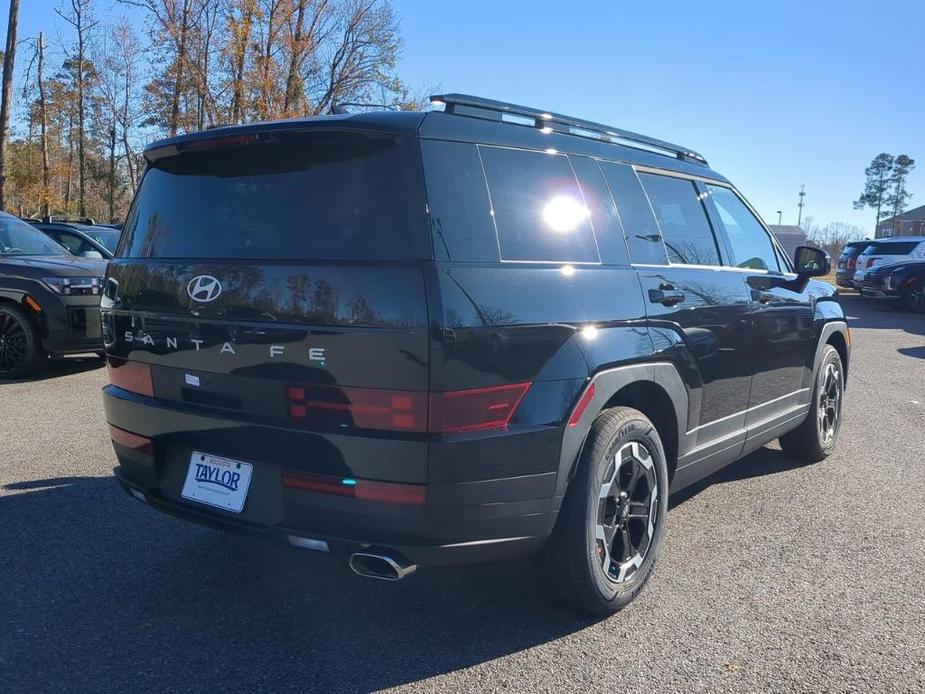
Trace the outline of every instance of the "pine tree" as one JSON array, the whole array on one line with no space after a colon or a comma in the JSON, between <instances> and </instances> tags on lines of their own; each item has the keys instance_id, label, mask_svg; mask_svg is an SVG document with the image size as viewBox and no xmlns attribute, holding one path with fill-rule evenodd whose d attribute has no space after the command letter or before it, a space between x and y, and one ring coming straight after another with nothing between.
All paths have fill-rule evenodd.
<instances>
[{"instance_id":1,"label":"pine tree","mask_svg":"<svg viewBox=\"0 0 925 694\"><path fill-rule=\"evenodd\" d=\"M874 158L871 163L865 170L866 181L863 193L853 204L855 209L861 209L869 207L875 210L874 236L882 219L888 215L888 206L886 202L890 187L890 179L894 164L894 157L886 153L881 153Z\"/></svg>"},{"instance_id":2,"label":"pine tree","mask_svg":"<svg viewBox=\"0 0 925 694\"><path fill-rule=\"evenodd\" d=\"M895 158L889 179L889 185L890 189L885 201L886 206L891 210L894 228L894 234L901 222L900 218L907 206L909 200L913 195L906 189L906 180L908 175L915 166L915 161L903 153Z\"/></svg>"}]
</instances>

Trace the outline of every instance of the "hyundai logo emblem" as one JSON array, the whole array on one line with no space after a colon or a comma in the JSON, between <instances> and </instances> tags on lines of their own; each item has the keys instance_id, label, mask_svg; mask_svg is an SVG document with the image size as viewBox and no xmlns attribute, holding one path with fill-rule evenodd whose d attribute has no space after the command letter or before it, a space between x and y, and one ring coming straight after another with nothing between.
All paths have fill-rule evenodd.
<instances>
[{"instance_id":1,"label":"hyundai logo emblem","mask_svg":"<svg viewBox=\"0 0 925 694\"><path fill-rule=\"evenodd\" d=\"M200 275L191 279L187 288L187 292L192 300L204 303L212 301L219 297L222 291L221 283L214 277L207 275Z\"/></svg>"}]
</instances>

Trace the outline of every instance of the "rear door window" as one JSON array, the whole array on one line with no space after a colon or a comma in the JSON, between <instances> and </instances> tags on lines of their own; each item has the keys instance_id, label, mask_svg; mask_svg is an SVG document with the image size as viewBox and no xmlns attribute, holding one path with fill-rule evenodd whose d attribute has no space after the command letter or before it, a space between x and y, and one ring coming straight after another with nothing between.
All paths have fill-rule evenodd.
<instances>
[{"instance_id":1,"label":"rear door window","mask_svg":"<svg viewBox=\"0 0 925 694\"><path fill-rule=\"evenodd\" d=\"M479 151L490 195L491 211L497 234L501 260L582 263L600 263L600 257L591 223L591 213L567 156L562 154L480 146Z\"/></svg>"},{"instance_id":2,"label":"rear door window","mask_svg":"<svg viewBox=\"0 0 925 694\"><path fill-rule=\"evenodd\" d=\"M670 263L675 264L715 266L721 264L719 248L694 183L689 180L640 172L639 177L647 194L658 223Z\"/></svg>"},{"instance_id":3,"label":"rear door window","mask_svg":"<svg viewBox=\"0 0 925 694\"><path fill-rule=\"evenodd\" d=\"M120 253L124 257L260 259L387 260L411 259L426 253L421 241L425 210L417 143L403 138L319 131L311 133L285 134L263 133L255 143L229 147L196 149L155 161L146 173L125 225Z\"/></svg>"},{"instance_id":4,"label":"rear door window","mask_svg":"<svg viewBox=\"0 0 925 694\"><path fill-rule=\"evenodd\" d=\"M666 252L656 220L637 175L630 165L601 161L599 165L615 202L626 240L631 262L636 264L651 265L665 265L667 261Z\"/></svg>"}]
</instances>

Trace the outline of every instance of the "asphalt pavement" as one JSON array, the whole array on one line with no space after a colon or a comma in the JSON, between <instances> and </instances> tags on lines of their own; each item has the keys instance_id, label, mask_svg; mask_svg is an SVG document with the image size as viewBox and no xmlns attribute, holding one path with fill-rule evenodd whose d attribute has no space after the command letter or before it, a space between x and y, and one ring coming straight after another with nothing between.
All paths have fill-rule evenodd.
<instances>
[{"instance_id":1,"label":"asphalt pavement","mask_svg":"<svg viewBox=\"0 0 925 694\"><path fill-rule=\"evenodd\" d=\"M31 382L0 385L0 691L366 691L393 687L410 691L862 692L925 692L925 317L906 314L849 296L844 299L855 343L839 450L822 464L800 465L770 445L673 499L664 549L650 584L631 606L613 618L592 621L552 601L530 562L422 571L397 584L360 579L331 557L224 534L155 513L117 488L99 392L107 377L97 359L69 359Z\"/></svg>"}]
</instances>

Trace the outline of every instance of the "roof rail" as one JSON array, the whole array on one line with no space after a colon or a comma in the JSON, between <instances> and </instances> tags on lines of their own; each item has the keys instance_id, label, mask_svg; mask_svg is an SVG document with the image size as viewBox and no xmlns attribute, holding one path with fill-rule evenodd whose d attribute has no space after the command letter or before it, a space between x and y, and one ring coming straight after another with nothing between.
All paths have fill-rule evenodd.
<instances>
[{"instance_id":1,"label":"roof rail","mask_svg":"<svg viewBox=\"0 0 925 694\"><path fill-rule=\"evenodd\" d=\"M512 122L537 128L545 132L557 132L649 149L697 164L707 165L706 159L698 153L688 148L632 132L594 122L550 112L470 95L453 93L430 96L432 103L444 103L446 113L487 119L504 122Z\"/></svg>"}]
</instances>

